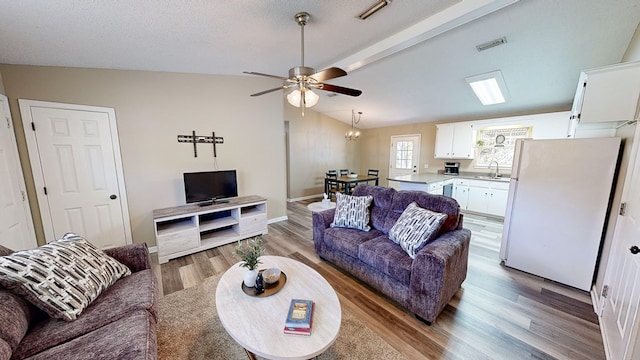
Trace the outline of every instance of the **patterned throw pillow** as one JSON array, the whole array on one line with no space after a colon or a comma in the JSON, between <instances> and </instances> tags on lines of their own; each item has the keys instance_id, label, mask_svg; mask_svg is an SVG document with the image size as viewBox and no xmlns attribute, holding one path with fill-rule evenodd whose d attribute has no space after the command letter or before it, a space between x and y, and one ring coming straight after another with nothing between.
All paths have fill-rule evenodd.
<instances>
[{"instance_id":1,"label":"patterned throw pillow","mask_svg":"<svg viewBox=\"0 0 640 360\"><path fill-rule=\"evenodd\" d=\"M389 238L400 246L413 260L419 250L436 236L440 228L446 219L448 215L421 208L413 201L403 212L391 229L389 233Z\"/></svg>"},{"instance_id":2,"label":"patterned throw pillow","mask_svg":"<svg viewBox=\"0 0 640 360\"><path fill-rule=\"evenodd\" d=\"M66 234L63 238L35 249L15 252L7 256L0 257L0 285L23 296L29 301L44 311L52 317L70 321L76 319L79 314L105 290L123 276L131 274L130 270L124 265L113 259L79 236L74 234Z\"/></svg>"},{"instance_id":3,"label":"patterned throw pillow","mask_svg":"<svg viewBox=\"0 0 640 360\"><path fill-rule=\"evenodd\" d=\"M373 197L369 195L365 196L353 196L336 193L336 208L333 222L329 225L332 227L339 227L352 228L366 231L370 230L369 222L370 220L370 206L373 200Z\"/></svg>"}]
</instances>

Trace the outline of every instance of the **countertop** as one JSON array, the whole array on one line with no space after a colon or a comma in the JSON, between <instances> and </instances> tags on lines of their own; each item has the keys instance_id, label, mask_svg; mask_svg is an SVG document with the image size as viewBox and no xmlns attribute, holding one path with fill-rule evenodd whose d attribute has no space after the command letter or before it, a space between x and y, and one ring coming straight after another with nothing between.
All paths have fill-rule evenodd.
<instances>
[{"instance_id":1,"label":"countertop","mask_svg":"<svg viewBox=\"0 0 640 360\"><path fill-rule=\"evenodd\" d=\"M490 175L481 173L471 173L461 174L456 176L433 173L424 173L422 174L418 174L398 176L393 178L387 178L387 180L394 181L412 183L421 183L428 184L440 181L459 178L463 179L467 179L491 181L507 182L510 180L510 176L505 174L502 177L496 178Z\"/></svg>"}]
</instances>

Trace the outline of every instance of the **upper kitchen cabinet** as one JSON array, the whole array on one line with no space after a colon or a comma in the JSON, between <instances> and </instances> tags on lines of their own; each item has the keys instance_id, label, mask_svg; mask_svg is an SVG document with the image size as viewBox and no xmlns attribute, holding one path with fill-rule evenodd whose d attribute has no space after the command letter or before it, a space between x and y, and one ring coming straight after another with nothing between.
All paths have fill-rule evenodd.
<instances>
[{"instance_id":1,"label":"upper kitchen cabinet","mask_svg":"<svg viewBox=\"0 0 640 360\"><path fill-rule=\"evenodd\" d=\"M444 159L474 159L474 125L470 122L463 122L459 123L436 124L436 137L434 157Z\"/></svg>"},{"instance_id":2,"label":"upper kitchen cabinet","mask_svg":"<svg viewBox=\"0 0 640 360\"><path fill-rule=\"evenodd\" d=\"M621 122L635 120L640 90L640 62L630 62L583 71L580 75L571 113L571 120L577 127L577 123L611 122Z\"/></svg>"}]
</instances>

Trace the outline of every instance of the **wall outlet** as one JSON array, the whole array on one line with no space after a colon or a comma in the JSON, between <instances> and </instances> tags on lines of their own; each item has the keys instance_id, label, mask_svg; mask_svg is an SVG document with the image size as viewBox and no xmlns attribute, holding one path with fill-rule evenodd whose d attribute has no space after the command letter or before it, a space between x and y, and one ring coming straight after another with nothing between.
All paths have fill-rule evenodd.
<instances>
[{"instance_id":1,"label":"wall outlet","mask_svg":"<svg viewBox=\"0 0 640 360\"><path fill-rule=\"evenodd\" d=\"M424 164L423 167L424 165L424 169L428 169L429 165L430 164Z\"/></svg>"}]
</instances>

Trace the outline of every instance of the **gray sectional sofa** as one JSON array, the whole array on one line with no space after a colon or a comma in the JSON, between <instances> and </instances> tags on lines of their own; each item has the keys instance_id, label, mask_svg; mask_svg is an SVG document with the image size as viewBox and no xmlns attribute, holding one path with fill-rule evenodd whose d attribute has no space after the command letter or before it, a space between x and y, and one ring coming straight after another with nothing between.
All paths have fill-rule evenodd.
<instances>
[{"instance_id":1,"label":"gray sectional sofa","mask_svg":"<svg viewBox=\"0 0 640 360\"><path fill-rule=\"evenodd\" d=\"M459 212L459 205L454 199L439 195L432 195L419 191L397 191L391 188L363 185L358 185L353 192L354 196L372 195L373 201L370 209L371 221L371 231L363 231L350 228L329 227L334 218L335 208L313 213L313 234L316 253L323 259L328 260L392 299L429 324L434 321L458 290L466 277L471 231L462 228L462 216ZM398 244L391 241L388 236L389 232L408 205L413 202L426 209L448 215L436 238L421 249L413 260Z\"/></svg>"},{"instance_id":2,"label":"gray sectional sofa","mask_svg":"<svg viewBox=\"0 0 640 360\"><path fill-rule=\"evenodd\" d=\"M74 321L66 321L52 318L18 295L0 286L0 359L89 359L93 360L108 359L157 359L156 321L157 317L158 293L156 278L152 270L148 250L145 244L135 244L104 250L106 254L114 258L131 269L131 275L121 278L104 292ZM10 255L12 251L0 245L0 256Z\"/></svg>"}]
</instances>

